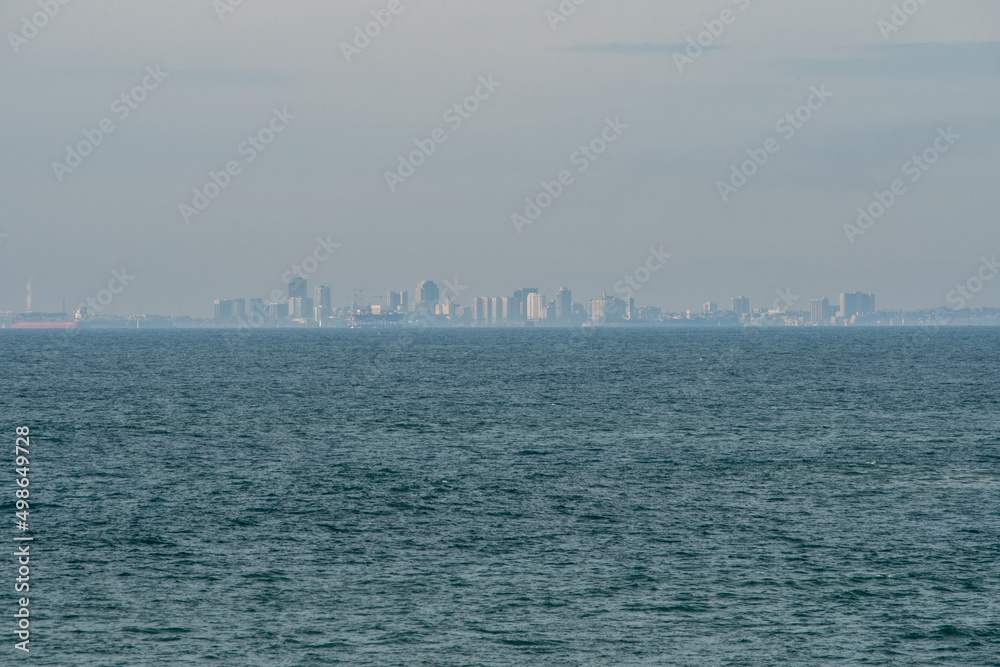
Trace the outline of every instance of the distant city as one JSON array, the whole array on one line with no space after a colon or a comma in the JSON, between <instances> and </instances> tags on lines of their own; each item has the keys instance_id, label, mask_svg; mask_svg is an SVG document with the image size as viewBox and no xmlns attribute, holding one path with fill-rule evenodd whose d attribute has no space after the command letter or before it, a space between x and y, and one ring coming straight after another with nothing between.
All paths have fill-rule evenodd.
<instances>
[{"instance_id":1,"label":"distant city","mask_svg":"<svg viewBox=\"0 0 1000 667\"><path fill-rule=\"evenodd\" d=\"M1000 309L895 311L877 310L875 294L861 292L843 293L833 302L827 297L808 300L809 310L794 308L802 299L780 293L771 305L756 306L745 296L732 297L725 306L706 301L699 311L667 312L656 306L637 306L633 298L624 299L606 294L584 302L575 302L570 288L559 288L551 300L534 287L519 288L506 297L471 297L461 304L462 289L445 280L443 288L430 279L417 284L412 302L408 290L389 291L374 303L359 294L345 307L333 307L330 285L315 286L311 293L306 278L292 278L288 284L287 298L274 301L258 298L215 299L213 318L140 314L117 316L92 312L83 304L75 312L41 313L28 311L0 313L0 328L47 329L88 327L105 328L277 328L289 327L380 328L423 326L450 327L569 327L642 325L649 326L705 326L718 327L761 326L837 327L846 326L1000 325Z\"/></svg>"}]
</instances>

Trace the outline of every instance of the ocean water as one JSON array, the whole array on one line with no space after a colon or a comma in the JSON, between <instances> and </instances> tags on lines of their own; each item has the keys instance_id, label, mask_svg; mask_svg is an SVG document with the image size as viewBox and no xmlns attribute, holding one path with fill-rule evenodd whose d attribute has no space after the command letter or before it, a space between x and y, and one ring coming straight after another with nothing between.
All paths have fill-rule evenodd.
<instances>
[{"instance_id":1,"label":"ocean water","mask_svg":"<svg viewBox=\"0 0 1000 667\"><path fill-rule=\"evenodd\" d=\"M15 425L32 429L32 665L95 665L1000 665L1000 331L991 329L683 330L251 331L0 332L3 431L10 445L5 478L12 479ZM3 663L15 665L13 558L1 566ZM4 482L3 504L13 516L13 482Z\"/></svg>"}]
</instances>

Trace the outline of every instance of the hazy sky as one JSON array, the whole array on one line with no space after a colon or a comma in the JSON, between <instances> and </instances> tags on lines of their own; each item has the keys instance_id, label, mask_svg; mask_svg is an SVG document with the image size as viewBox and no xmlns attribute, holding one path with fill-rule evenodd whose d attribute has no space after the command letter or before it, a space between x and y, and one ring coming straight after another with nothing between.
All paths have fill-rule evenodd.
<instances>
[{"instance_id":1,"label":"hazy sky","mask_svg":"<svg viewBox=\"0 0 1000 667\"><path fill-rule=\"evenodd\" d=\"M265 297L284 288L283 275L317 251L317 237L341 245L309 275L310 285L331 284L339 306L361 289L375 304L386 289L413 289L419 279L457 280L464 289L460 303L533 285L550 295L567 284L578 302L593 298L645 264L652 247L673 255L635 294L637 302L680 310L746 293L754 305L772 305L778 290L807 300L853 290L876 291L880 308L944 306L946 295L1000 250L997 210L1000 139L1000 4L993 0L819 0L587 0L558 24L559 0L400 0L401 11L349 60L342 48L390 1L248 0L220 15L231 0L6 0L2 6L0 146L0 309L22 309L29 279L36 311L72 307L107 287L115 269L134 277L107 310L209 315L214 298ZM519 234L511 218L565 170L572 180L550 206ZM434 153L392 192L384 175L439 129ZM231 163L237 173L189 224L179 210ZM898 197L860 236L844 230L898 180ZM768 158L724 203L718 184L751 157ZM66 148L87 142L84 132L101 142L69 172ZM987 285L968 305L1000 307L999 279ZM593 161L576 152L603 134L615 140ZM484 100L463 119L450 109L478 91ZM690 38L709 47L680 63ZM260 152L245 143L250 136L274 140ZM929 149L934 165L905 164ZM778 122L797 111L804 120Z\"/></svg>"}]
</instances>

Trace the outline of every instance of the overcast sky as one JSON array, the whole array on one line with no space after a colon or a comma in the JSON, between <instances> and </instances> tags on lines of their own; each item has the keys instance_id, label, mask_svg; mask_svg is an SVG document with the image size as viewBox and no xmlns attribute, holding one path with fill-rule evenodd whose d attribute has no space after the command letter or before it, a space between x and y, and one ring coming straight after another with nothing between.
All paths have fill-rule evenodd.
<instances>
[{"instance_id":1,"label":"overcast sky","mask_svg":"<svg viewBox=\"0 0 1000 667\"><path fill-rule=\"evenodd\" d=\"M459 281L461 303L531 285L550 295L566 284L578 302L594 298L646 263L651 247L673 255L635 294L637 302L680 311L745 293L755 306L771 306L779 289L808 309L808 299L858 290L877 292L879 307L935 307L1000 249L997 209L1000 144L1000 4L993 0L908 0L912 16L896 12L893 0L588 0L564 18L558 0L401 0L402 9L363 49L343 50L389 1L248 0L222 13L229 0L71 0L50 18L38 16L40 0L5 0L2 6L0 141L0 309L23 309L30 279L35 311L71 308L107 287L115 269L134 277L108 311L209 315L214 298L267 297L325 241L340 244L327 261L306 264L311 285L332 284L338 306L360 289L375 304L386 289L412 289L420 279ZM572 180L535 221L519 228L512 219L565 170ZM403 183L385 176L437 130L444 140ZM195 208L195 195L232 161L237 172L199 214L185 216L181 204ZM900 195L860 235L849 228L896 180ZM1000 307L999 279L982 290L969 305ZM576 152L602 135L616 140L592 161ZM66 150L90 139L101 142L77 162ZM451 107L480 92L460 126ZM280 128L261 152L242 142ZM935 164L905 164L929 149ZM753 174L731 182L733 165ZM767 162L749 166L750 151Z\"/></svg>"}]
</instances>

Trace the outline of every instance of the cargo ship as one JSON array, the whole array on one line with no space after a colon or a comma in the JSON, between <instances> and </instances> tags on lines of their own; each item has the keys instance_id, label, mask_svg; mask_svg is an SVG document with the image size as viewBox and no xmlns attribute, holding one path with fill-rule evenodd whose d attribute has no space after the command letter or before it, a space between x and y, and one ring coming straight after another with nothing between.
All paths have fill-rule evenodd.
<instances>
[{"instance_id":1,"label":"cargo ship","mask_svg":"<svg viewBox=\"0 0 1000 667\"><path fill-rule=\"evenodd\" d=\"M16 329L71 329L76 327L78 323L74 317L63 313L38 313L29 311L12 316L6 324L9 328Z\"/></svg>"}]
</instances>

